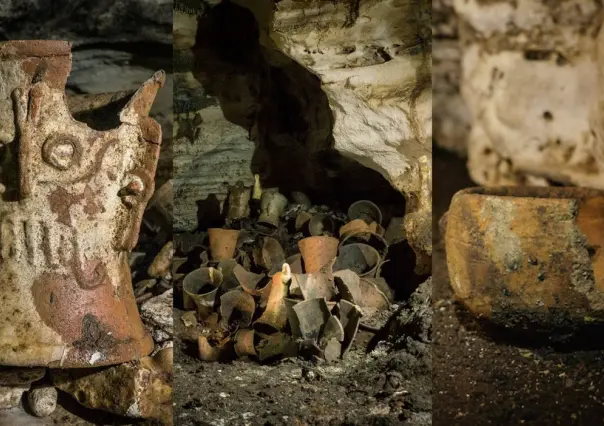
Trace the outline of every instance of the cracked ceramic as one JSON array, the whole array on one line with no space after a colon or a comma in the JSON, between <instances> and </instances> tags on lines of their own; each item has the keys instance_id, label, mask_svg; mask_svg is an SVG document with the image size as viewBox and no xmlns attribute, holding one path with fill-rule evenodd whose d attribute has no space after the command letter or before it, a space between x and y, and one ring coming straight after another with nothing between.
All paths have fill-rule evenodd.
<instances>
[{"instance_id":1,"label":"cracked ceramic","mask_svg":"<svg viewBox=\"0 0 604 426\"><path fill-rule=\"evenodd\" d=\"M160 124L147 116L151 105L164 80L164 72L158 72L134 94L92 95L79 100L77 106L70 111L64 90L71 66L71 43L60 41L8 41L0 44L0 364L7 365L66 367L87 367L120 363L147 355L153 349L153 342L143 328L132 291L128 254L136 243L144 209L154 190L154 179L161 142ZM75 108L82 121L77 121L72 114ZM112 116L108 112L112 108L116 110Z\"/></svg>"},{"instance_id":2,"label":"cracked ceramic","mask_svg":"<svg viewBox=\"0 0 604 426\"><path fill-rule=\"evenodd\" d=\"M473 188L460 191L453 198L447 218L445 242L450 280L456 296L474 314L506 326L525 326L530 324L555 328L594 323L604 323L604 192L583 188L504 187L495 189Z\"/></svg>"}]
</instances>

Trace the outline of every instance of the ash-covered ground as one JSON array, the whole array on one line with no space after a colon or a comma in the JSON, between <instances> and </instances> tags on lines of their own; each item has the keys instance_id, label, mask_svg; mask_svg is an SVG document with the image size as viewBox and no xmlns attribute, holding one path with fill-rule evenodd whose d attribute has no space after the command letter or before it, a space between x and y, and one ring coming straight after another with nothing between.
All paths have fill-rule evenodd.
<instances>
[{"instance_id":1,"label":"ash-covered ground","mask_svg":"<svg viewBox=\"0 0 604 426\"><path fill-rule=\"evenodd\" d=\"M194 347L179 338L179 329L183 328L181 319L182 311L175 310L174 421L180 425L431 425L432 394L430 330L432 285L430 278L406 301L393 306L389 311L381 312L378 317L362 321L379 331L360 330L351 349L342 361L317 365L300 359L287 359L271 365L262 365L252 360L239 360L229 363L204 363L197 359Z\"/></svg>"}]
</instances>

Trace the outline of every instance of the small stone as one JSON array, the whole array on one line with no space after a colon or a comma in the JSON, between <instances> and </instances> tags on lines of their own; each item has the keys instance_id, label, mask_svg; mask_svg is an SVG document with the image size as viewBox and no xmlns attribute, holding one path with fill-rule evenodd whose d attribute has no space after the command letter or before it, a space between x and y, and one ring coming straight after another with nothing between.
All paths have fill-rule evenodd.
<instances>
[{"instance_id":1,"label":"small stone","mask_svg":"<svg viewBox=\"0 0 604 426\"><path fill-rule=\"evenodd\" d=\"M172 259L174 254L173 242L169 240L160 251L151 264L148 269L149 276L156 278L161 278L166 277L170 275Z\"/></svg>"},{"instance_id":2,"label":"small stone","mask_svg":"<svg viewBox=\"0 0 604 426\"><path fill-rule=\"evenodd\" d=\"M197 322L196 312L194 311L187 311L181 316L181 320L185 327L193 327L197 325L198 321Z\"/></svg>"},{"instance_id":3,"label":"small stone","mask_svg":"<svg viewBox=\"0 0 604 426\"><path fill-rule=\"evenodd\" d=\"M142 320L150 330L155 342L161 343L172 339L173 333L173 290L171 289L158 296L152 298L143 303L140 310Z\"/></svg>"},{"instance_id":4,"label":"small stone","mask_svg":"<svg viewBox=\"0 0 604 426\"><path fill-rule=\"evenodd\" d=\"M139 360L126 363L99 370L50 370L53 383L57 388L73 396L79 403L88 408L104 410L118 415L135 418L157 419L167 424L172 424L172 373L163 370L163 363L155 357L144 357Z\"/></svg>"},{"instance_id":5,"label":"small stone","mask_svg":"<svg viewBox=\"0 0 604 426\"><path fill-rule=\"evenodd\" d=\"M54 412L56 408L58 395L56 389L53 387L43 387L41 388L32 389L28 394L28 404L31 411L36 417L44 417L48 416Z\"/></svg>"}]
</instances>

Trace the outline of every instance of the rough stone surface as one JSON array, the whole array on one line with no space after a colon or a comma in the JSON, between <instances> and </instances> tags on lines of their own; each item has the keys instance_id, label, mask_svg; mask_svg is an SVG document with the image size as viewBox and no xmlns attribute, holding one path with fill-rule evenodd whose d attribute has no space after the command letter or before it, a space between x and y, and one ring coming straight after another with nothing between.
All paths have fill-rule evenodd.
<instances>
[{"instance_id":1,"label":"rough stone surface","mask_svg":"<svg viewBox=\"0 0 604 426\"><path fill-rule=\"evenodd\" d=\"M94 371L68 370L54 370L52 374L53 382L57 388L72 395L79 403L89 408L104 410L118 415L136 418L147 418L158 419L166 425L172 425L172 374L161 369L161 363L150 357L145 357L140 360Z\"/></svg>"},{"instance_id":2,"label":"rough stone surface","mask_svg":"<svg viewBox=\"0 0 604 426\"><path fill-rule=\"evenodd\" d=\"M27 394L28 405L31 411L35 416L42 417L48 416L55 411L57 404L57 390L53 387L44 387L33 389Z\"/></svg>"},{"instance_id":3,"label":"rough stone surface","mask_svg":"<svg viewBox=\"0 0 604 426\"><path fill-rule=\"evenodd\" d=\"M280 187L283 191L300 190L337 191L345 181L350 188L358 185L345 179L358 174L359 165L380 175L407 198L407 212L416 214L407 226L423 244L414 245L423 265L429 265L431 201L421 182L431 181L431 168L420 165L431 163L431 102L430 3L405 1L377 2L316 1L309 4L290 1L242 1L203 3L198 10L183 9L176 13L177 120L175 156L176 228L191 230L197 225L198 203L214 193L219 203L225 198L229 186L239 181L252 185L252 173L258 174L263 184ZM240 28L237 34L222 29L232 26Z\"/></svg>"},{"instance_id":4,"label":"rough stone surface","mask_svg":"<svg viewBox=\"0 0 604 426\"><path fill-rule=\"evenodd\" d=\"M41 419L32 416L19 407L8 409L0 409L0 425L15 426L45 426L45 422Z\"/></svg>"},{"instance_id":5,"label":"rough stone surface","mask_svg":"<svg viewBox=\"0 0 604 426\"><path fill-rule=\"evenodd\" d=\"M173 333L173 320L172 316L173 296L173 290L171 289L143 303L140 309L142 319L145 324L151 333L155 342L162 343L172 339Z\"/></svg>"},{"instance_id":6,"label":"rough stone surface","mask_svg":"<svg viewBox=\"0 0 604 426\"><path fill-rule=\"evenodd\" d=\"M13 407L17 407L20 403L22 396L29 388L29 384L27 385L4 386L0 386L0 410L8 409Z\"/></svg>"},{"instance_id":7,"label":"rough stone surface","mask_svg":"<svg viewBox=\"0 0 604 426\"><path fill-rule=\"evenodd\" d=\"M470 129L469 114L460 92L459 83L461 75L461 50L457 39L448 38L434 39L433 50L433 83L434 143L440 147L456 153L461 156L465 156L467 152L467 141Z\"/></svg>"},{"instance_id":8,"label":"rough stone surface","mask_svg":"<svg viewBox=\"0 0 604 426\"><path fill-rule=\"evenodd\" d=\"M419 164L431 163L432 127L431 42L430 25L431 17L431 2L390 1L335 2L317 1L310 5L288 0L277 3L271 37L276 46L320 77L322 90L326 93L334 119L333 128L334 148L345 156L381 173L394 187L405 194L408 201L407 214L421 215L405 225L409 239L422 240L421 244L411 244L419 257L428 257L431 252L431 197L431 191L423 191L422 182L431 181L431 166L425 168ZM415 208L414 199L420 200Z\"/></svg>"},{"instance_id":9,"label":"rough stone surface","mask_svg":"<svg viewBox=\"0 0 604 426\"><path fill-rule=\"evenodd\" d=\"M568 0L555 2L536 0L482 2L477 0L465 1L457 0L453 3L461 21L460 37L463 49L461 86L464 99L469 110L472 127L468 144L469 166L472 178L480 184L489 185L527 183L544 185L553 182L600 188L604 188L603 164L596 159L603 143L597 136L596 120L590 116L598 101L599 91L593 89L597 87L598 69L595 60L597 44L596 38L604 12L601 2Z\"/></svg>"}]
</instances>

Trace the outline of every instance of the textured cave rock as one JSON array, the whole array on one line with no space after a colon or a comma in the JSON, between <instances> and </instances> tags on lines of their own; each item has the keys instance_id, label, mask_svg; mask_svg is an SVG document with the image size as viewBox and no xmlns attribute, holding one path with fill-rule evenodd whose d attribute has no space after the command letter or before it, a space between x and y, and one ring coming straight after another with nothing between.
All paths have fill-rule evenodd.
<instances>
[{"instance_id":1,"label":"textured cave rock","mask_svg":"<svg viewBox=\"0 0 604 426\"><path fill-rule=\"evenodd\" d=\"M373 1L349 2L315 1L302 8L300 3L238 0L204 4L198 9L179 3L175 26L176 90L178 100L175 158L177 228L191 229L197 220L194 202L215 194L220 202L226 195L229 186L239 180L251 185L251 172L259 175L265 187L278 186L282 192L305 189L318 203L338 195L342 202L352 202L364 195L374 195L379 187L391 199L397 190L406 196L406 233L419 256L420 272L428 271L431 251L431 109L430 5L426 2L419 10L415 2L395 1L386 3ZM399 215L405 210L405 203L401 196Z\"/></svg>"},{"instance_id":2,"label":"textured cave rock","mask_svg":"<svg viewBox=\"0 0 604 426\"><path fill-rule=\"evenodd\" d=\"M597 36L604 13L601 1L592 0L564 0L555 2L543 0L459 1L452 2L460 20L460 34L463 70L461 80L462 94L470 113L472 127L468 142L469 170L475 182L486 185L515 184L571 184L604 189L604 164L599 159L602 151L601 114L594 114L602 90L596 90L598 83L598 67L596 63Z\"/></svg>"},{"instance_id":3,"label":"textured cave rock","mask_svg":"<svg viewBox=\"0 0 604 426\"><path fill-rule=\"evenodd\" d=\"M467 141L470 129L469 114L461 95L459 86L461 74L461 50L458 37L458 19L453 8L453 0L432 0L433 9L432 31L433 43L433 120L434 142L437 146L456 153L461 156L466 156L467 150Z\"/></svg>"}]
</instances>

